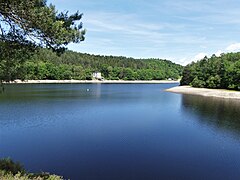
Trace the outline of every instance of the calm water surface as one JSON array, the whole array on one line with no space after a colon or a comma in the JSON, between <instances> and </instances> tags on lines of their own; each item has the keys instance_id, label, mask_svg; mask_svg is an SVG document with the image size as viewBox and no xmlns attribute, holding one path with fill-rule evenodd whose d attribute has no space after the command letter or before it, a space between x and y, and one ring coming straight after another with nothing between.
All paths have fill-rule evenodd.
<instances>
[{"instance_id":1,"label":"calm water surface","mask_svg":"<svg viewBox=\"0 0 240 180\"><path fill-rule=\"evenodd\" d=\"M162 91L178 84L63 84L49 85L6 85L6 92L0 95L0 157L10 157L23 163L28 170L34 172L45 171L61 175L74 180L147 180L170 179L240 179L240 101L226 100L196 96L175 94Z\"/></svg>"}]
</instances>

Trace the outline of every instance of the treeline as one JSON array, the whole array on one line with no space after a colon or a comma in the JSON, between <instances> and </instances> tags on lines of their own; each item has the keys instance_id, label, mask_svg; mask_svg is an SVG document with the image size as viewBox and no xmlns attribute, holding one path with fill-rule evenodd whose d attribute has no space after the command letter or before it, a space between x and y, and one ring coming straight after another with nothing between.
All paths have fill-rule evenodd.
<instances>
[{"instance_id":1,"label":"treeline","mask_svg":"<svg viewBox=\"0 0 240 180\"><path fill-rule=\"evenodd\" d=\"M240 53L229 53L227 54L223 54L219 57L213 56L209 58L205 57L205 58L197 62L193 62L185 67L183 71L183 76L180 83L182 85L190 85L194 87L199 87L214 88L227 89L240 90Z\"/></svg>"},{"instance_id":2,"label":"treeline","mask_svg":"<svg viewBox=\"0 0 240 180\"><path fill-rule=\"evenodd\" d=\"M182 66L171 62L167 60L153 59L136 59L123 57L107 56L94 55L79 53L71 51L66 51L63 55L59 56L47 49L42 49L33 55L31 59L25 62L20 70L15 75L12 75L10 80L17 79L22 79L42 80L46 79L55 80L71 79L82 80L92 80L92 72L101 72L103 77L106 79L116 80L120 79L127 80L152 80L175 79L179 79L183 68Z\"/></svg>"}]
</instances>

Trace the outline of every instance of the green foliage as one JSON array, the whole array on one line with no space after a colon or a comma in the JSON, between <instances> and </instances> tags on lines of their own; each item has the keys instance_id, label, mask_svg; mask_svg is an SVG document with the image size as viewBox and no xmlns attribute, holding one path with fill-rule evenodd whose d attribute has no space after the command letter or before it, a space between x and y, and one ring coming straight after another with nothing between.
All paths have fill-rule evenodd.
<instances>
[{"instance_id":1,"label":"green foliage","mask_svg":"<svg viewBox=\"0 0 240 180\"><path fill-rule=\"evenodd\" d=\"M53 175L51 175L48 173L27 173L22 165L18 162L14 162L10 159L8 158L4 158L6 159L0 159L0 179L5 180L62 180L63 178L59 176Z\"/></svg>"},{"instance_id":2,"label":"green foliage","mask_svg":"<svg viewBox=\"0 0 240 180\"><path fill-rule=\"evenodd\" d=\"M85 30L82 30L82 24L80 21L83 15L78 12L72 15L68 15L68 13L58 12L52 4L47 5L46 0L0 0L0 81L10 81L22 76L23 71L22 64L33 54L40 48L43 47L49 48L58 53L62 53L66 49L66 45L72 42L77 43L84 40Z\"/></svg>"},{"instance_id":3,"label":"green foliage","mask_svg":"<svg viewBox=\"0 0 240 180\"><path fill-rule=\"evenodd\" d=\"M185 66L183 70L182 77L181 81L180 82L181 85L188 85L193 81L194 77L194 71L192 67L194 67L194 63L191 64L186 66Z\"/></svg>"},{"instance_id":4,"label":"green foliage","mask_svg":"<svg viewBox=\"0 0 240 180\"><path fill-rule=\"evenodd\" d=\"M55 175L43 174L36 175L32 174L24 174L18 173L14 175L11 173L6 173L5 171L1 171L0 169L0 179L3 180L63 180L63 178L59 176Z\"/></svg>"},{"instance_id":5,"label":"green foliage","mask_svg":"<svg viewBox=\"0 0 240 180\"><path fill-rule=\"evenodd\" d=\"M28 61L24 64L22 74L19 74L18 79L31 79L40 80L49 79L56 80L67 79L90 80L92 79L92 73L96 71L101 72L103 77L106 79L116 80L120 79L127 80L161 80L170 78L173 79L179 79L183 67L170 61L157 59L137 59L122 57L106 56L92 55L79 53L71 51L66 51L63 55L59 56L47 49L42 49L37 53Z\"/></svg>"},{"instance_id":6,"label":"green foliage","mask_svg":"<svg viewBox=\"0 0 240 180\"><path fill-rule=\"evenodd\" d=\"M24 167L18 162L14 162L9 158L4 158L6 159L1 159L0 162L0 170L3 170L14 175L16 175L18 173L25 173Z\"/></svg>"},{"instance_id":7,"label":"green foliage","mask_svg":"<svg viewBox=\"0 0 240 180\"><path fill-rule=\"evenodd\" d=\"M1 42L1 39L0 42L0 80L10 81L14 79L18 76L21 76L22 72L22 64L23 64L25 60L29 58L31 54L30 52L33 52L33 50L31 46L22 45L20 48L20 45L18 43L12 42Z\"/></svg>"},{"instance_id":8,"label":"green foliage","mask_svg":"<svg viewBox=\"0 0 240 180\"><path fill-rule=\"evenodd\" d=\"M206 82L206 85L203 87L207 86L209 88L220 88L221 86L221 77L218 75L214 75L216 76L210 76Z\"/></svg>"},{"instance_id":9,"label":"green foliage","mask_svg":"<svg viewBox=\"0 0 240 180\"><path fill-rule=\"evenodd\" d=\"M240 53L230 53L226 54L222 54L221 57L217 57L214 55L210 58L205 58L195 63L192 63L186 66L183 71L183 76L180 83L182 85L190 85L194 87L195 87L218 88L240 90Z\"/></svg>"},{"instance_id":10,"label":"green foliage","mask_svg":"<svg viewBox=\"0 0 240 180\"><path fill-rule=\"evenodd\" d=\"M198 87L202 88L205 87L205 82L202 80L198 79L198 77L195 77L191 83L190 85L194 87Z\"/></svg>"},{"instance_id":11,"label":"green foliage","mask_svg":"<svg viewBox=\"0 0 240 180\"><path fill-rule=\"evenodd\" d=\"M62 50L69 42L77 43L84 40L84 36L85 32L82 28L82 24L77 22L82 18L82 14L78 12L72 15L68 15L68 12L65 13L63 12L58 13L54 6L51 3L48 7L46 0L27 0L27 4L25 0L0 0L0 21L1 41L6 42L14 42L20 44L30 45L31 44L43 47L47 47L56 50Z\"/></svg>"}]
</instances>

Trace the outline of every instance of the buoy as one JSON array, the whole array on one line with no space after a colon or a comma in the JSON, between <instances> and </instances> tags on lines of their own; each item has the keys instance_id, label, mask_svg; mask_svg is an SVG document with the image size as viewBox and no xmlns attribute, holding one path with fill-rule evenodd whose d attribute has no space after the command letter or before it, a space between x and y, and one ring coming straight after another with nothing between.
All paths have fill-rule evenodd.
<instances>
[{"instance_id":1,"label":"buoy","mask_svg":"<svg viewBox=\"0 0 240 180\"><path fill-rule=\"evenodd\" d=\"M89 91L89 89L86 90Z\"/></svg>"}]
</instances>

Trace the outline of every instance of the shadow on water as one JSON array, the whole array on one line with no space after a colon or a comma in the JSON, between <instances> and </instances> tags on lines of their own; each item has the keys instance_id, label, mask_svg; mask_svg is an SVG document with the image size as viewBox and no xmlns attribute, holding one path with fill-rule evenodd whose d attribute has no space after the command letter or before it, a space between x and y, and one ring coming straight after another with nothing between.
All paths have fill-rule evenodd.
<instances>
[{"instance_id":1,"label":"shadow on water","mask_svg":"<svg viewBox=\"0 0 240 180\"><path fill-rule=\"evenodd\" d=\"M0 93L3 93L4 91L4 85L1 79L0 82Z\"/></svg>"},{"instance_id":2,"label":"shadow on water","mask_svg":"<svg viewBox=\"0 0 240 180\"><path fill-rule=\"evenodd\" d=\"M6 89L5 92L0 95L0 101L10 102L15 103L15 102L32 101L37 101L42 100L42 101L58 99L85 99L90 97L95 98L99 98L101 95L101 86L97 85L85 85L85 84L80 86L76 84L66 84L65 86L62 84L43 84L45 85L39 84L8 84L10 85L6 85Z\"/></svg>"},{"instance_id":3,"label":"shadow on water","mask_svg":"<svg viewBox=\"0 0 240 180\"><path fill-rule=\"evenodd\" d=\"M240 135L240 101L238 100L225 99L212 97L207 97L192 95L183 95L182 98L182 106L183 110L189 114L197 116L200 123L205 124L212 127L217 128L221 130L226 130L232 132L232 133Z\"/></svg>"}]
</instances>

